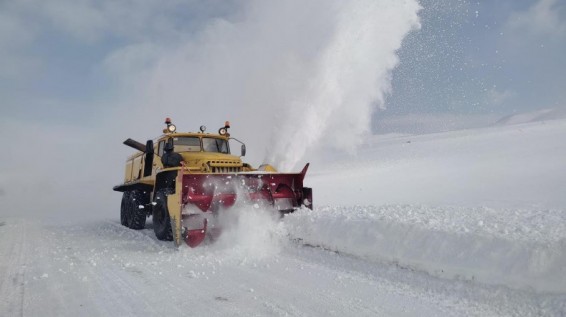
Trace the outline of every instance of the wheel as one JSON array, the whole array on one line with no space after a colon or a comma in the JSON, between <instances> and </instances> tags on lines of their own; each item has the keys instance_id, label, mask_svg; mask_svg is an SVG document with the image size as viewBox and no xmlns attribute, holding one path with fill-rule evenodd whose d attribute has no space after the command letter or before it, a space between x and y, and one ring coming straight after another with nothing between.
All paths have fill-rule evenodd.
<instances>
[{"instance_id":1,"label":"wheel","mask_svg":"<svg viewBox=\"0 0 566 317\"><path fill-rule=\"evenodd\" d=\"M153 224L154 230L156 237L160 240L172 241L173 237L170 218L167 206L167 195L169 194L169 190L165 189L160 189L156 194L154 198L153 215Z\"/></svg>"},{"instance_id":2,"label":"wheel","mask_svg":"<svg viewBox=\"0 0 566 317\"><path fill-rule=\"evenodd\" d=\"M120 216L121 224L124 226L129 227L130 219L129 201L129 191L128 193L127 191L123 193L123 195L121 203Z\"/></svg>"},{"instance_id":3,"label":"wheel","mask_svg":"<svg viewBox=\"0 0 566 317\"><path fill-rule=\"evenodd\" d=\"M313 199L312 188L306 187L304 187L303 190L303 200L302 204L306 207L312 210L313 208Z\"/></svg>"},{"instance_id":4,"label":"wheel","mask_svg":"<svg viewBox=\"0 0 566 317\"><path fill-rule=\"evenodd\" d=\"M137 230L145 228L146 216L146 212L145 208L140 208L140 206L144 206L148 203L148 199L147 194L145 194L139 190L133 190L124 192L121 204L121 215L120 213L121 224L129 228Z\"/></svg>"},{"instance_id":5,"label":"wheel","mask_svg":"<svg viewBox=\"0 0 566 317\"><path fill-rule=\"evenodd\" d=\"M139 190L133 190L130 194L130 217L129 228L137 230L144 229L146 221L146 215L147 215L145 207L149 202L148 196Z\"/></svg>"}]
</instances>

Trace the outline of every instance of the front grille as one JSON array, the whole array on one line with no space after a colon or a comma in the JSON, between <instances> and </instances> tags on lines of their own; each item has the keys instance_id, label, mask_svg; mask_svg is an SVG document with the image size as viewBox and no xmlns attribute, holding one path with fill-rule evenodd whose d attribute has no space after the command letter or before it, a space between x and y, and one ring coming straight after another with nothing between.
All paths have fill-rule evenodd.
<instances>
[{"instance_id":1,"label":"front grille","mask_svg":"<svg viewBox=\"0 0 566 317\"><path fill-rule=\"evenodd\" d=\"M213 167L215 166L211 167L212 173L234 173L241 172L241 167Z\"/></svg>"},{"instance_id":2,"label":"front grille","mask_svg":"<svg viewBox=\"0 0 566 317\"><path fill-rule=\"evenodd\" d=\"M213 161L209 161L208 164L212 173L234 173L241 172L242 170L242 164L239 162L220 160L217 160Z\"/></svg>"}]
</instances>

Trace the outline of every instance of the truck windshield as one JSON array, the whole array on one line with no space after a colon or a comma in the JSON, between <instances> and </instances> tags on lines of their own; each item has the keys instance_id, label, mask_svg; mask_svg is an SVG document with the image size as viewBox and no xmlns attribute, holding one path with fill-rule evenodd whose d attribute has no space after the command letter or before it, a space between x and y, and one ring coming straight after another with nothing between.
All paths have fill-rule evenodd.
<instances>
[{"instance_id":1,"label":"truck windshield","mask_svg":"<svg viewBox=\"0 0 566 317\"><path fill-rule=\"evenodd\" d=\"M215 138L202 137L203 145L203 150L206 152L215 152L229 154L229 149L227 140L223 139Z\"/></svg>"},{"instance_id":2,"label":"truck windshield","mask_svg":"<svg viewBox=\"0 0 566 317\"><path fill-rule=\"evenodd\" d=\"M200 139L197 137L175 137L174 139L173 137L174 151L177 152L200 152L201 150Z\"/></svg>"}]
</instances>

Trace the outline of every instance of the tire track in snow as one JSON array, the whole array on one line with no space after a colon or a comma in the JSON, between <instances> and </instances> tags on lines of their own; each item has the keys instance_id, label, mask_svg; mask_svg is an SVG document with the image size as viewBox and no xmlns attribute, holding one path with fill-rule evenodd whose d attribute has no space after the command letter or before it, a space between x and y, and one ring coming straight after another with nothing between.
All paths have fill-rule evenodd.
<instances>
[{"instance_id":1,"label":"tire track in snow","mask_svg":"<svg viewBox=\"0 0 566 317\"><path fill-rule=\"evenodd\" d=\"M109 251L125 247L144 235L108 221L92 226L88 226L78 234L74 230L69 240L75 242L75 248L93 248L89 253L81 255L80 259L82 263L81 273L88 279L90 292L94 295L95 306L102 311L104 315L138 316L143 315L160 315L158 311L144 298L144 282L131 276L132 272L143 276L143 270L133 270L126 264L127 260L122 257L116 258L108 258ZM117 237L120 238L126 236L118 245L111 240ZM98 241L90 241L90 237L99 236Z\"/></svg>"},{"instance_id":2,"label":"tire track in snow","mask_svg":"<svg viewBox=\"0 0 566 317\"><path fill-rule=\"evenodd\" d=\"M133 231L115 223L98 222L76 226L33 226L18 222L13 229L17 233L24 225L30 234L26 239L37 242L34 251L20 242L23 253L34 256L28 267L28 273L39 276L44 272L49 273L49 279L32 280L31 295L25 295L26 314L35 315L44 311L61 316L88 315L181 315L234 316L265 315L284 316L353 315L357 316L398 315L486 316L491 315L551 315L556 312L537 305L538 300L560 300L560 298L531 298L529 293L514 292L503 288L486 288L463 281L448 281L383 263L373 263L360 259L315 248L305 248L294 243L284 244L277 252L266 255L231 245L226 246L212 245L196 249L186 247L174 248L170 242L157 241L151 237L151 230ZM0 242L3 251L17 243L7 239ZM20 241L22 231L11 238ZM2 307L0 315L7 315L6 310Z\"/></svg>"},{"instance_id":3,"label":"tire track in snow","mask_svg":"<svg viewBox=\"0 0 566 317\"><path fill-rule=\"evenodd\" d=\"M293 253L293 257L314 263L323 263L331 270L339 270L345 267L349 268L347 274L355 277L361 281L376 283L393 294L404 294L404 296L414 296L414 300L418 301L427 298L435 304L437 308L447 310L441 315L472 316L566 316L566 294L551 294L512 289L505 286L486 285L465 280L448 280L436 277L424 272L402 267L395 263L373 262L331 250L298 244L298 248L289 250Z\"/></svg>"},{"instance_id":4,"label":"tire track in snow","mask_svg":"<svg viewBox=\"0 0 566 317\"><path fill-rule=\"evenodd\" d=\"M24 316L25 285L27 240L26 230L27 226L23 220L7 220L8 224L3 221L0 227L0 255L0 272L4 272L0 277L0 312L5 312L10 316Z\"/></svg>"}]
</instances>

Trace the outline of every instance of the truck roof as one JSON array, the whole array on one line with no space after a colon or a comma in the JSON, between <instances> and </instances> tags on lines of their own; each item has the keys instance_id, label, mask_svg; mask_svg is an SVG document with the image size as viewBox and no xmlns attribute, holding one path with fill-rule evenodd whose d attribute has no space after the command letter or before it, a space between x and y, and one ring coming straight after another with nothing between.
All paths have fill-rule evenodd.
<instances>
[{"instance_id":1,"label":"truck roof","mask_svg":"<svg viewBox=\"0 0 566 317\"><path fill-rule=\"evenodd\" d=\"M160 140L165 138L174 137L183 137L187 136L192 137L204 137L202 136L210 137L226 139L228 139L228 137L216 133L196 132L176 132L174 133L167 133L163 134L155 139L156 140Z\"/></svg>"}]
</instances>

